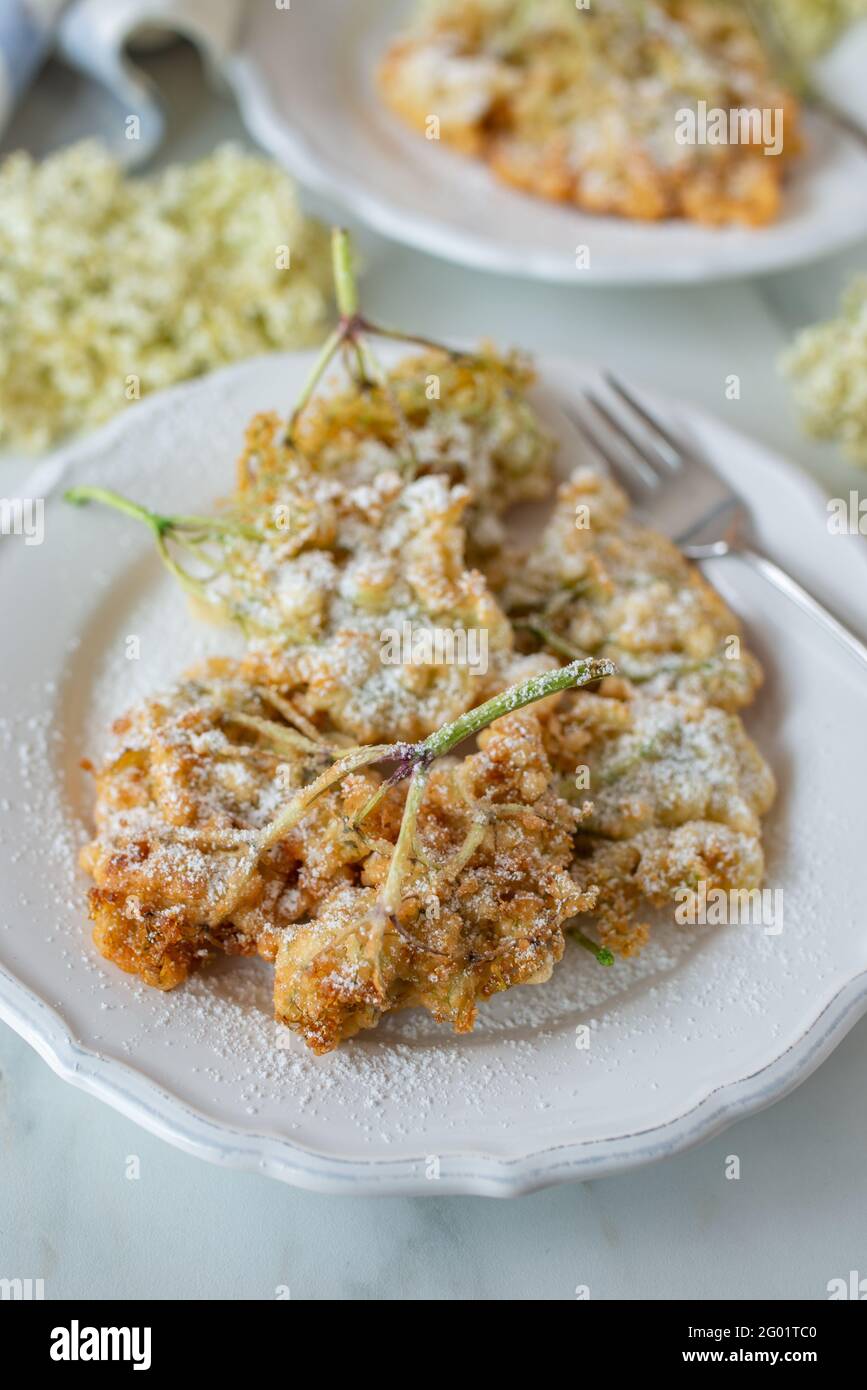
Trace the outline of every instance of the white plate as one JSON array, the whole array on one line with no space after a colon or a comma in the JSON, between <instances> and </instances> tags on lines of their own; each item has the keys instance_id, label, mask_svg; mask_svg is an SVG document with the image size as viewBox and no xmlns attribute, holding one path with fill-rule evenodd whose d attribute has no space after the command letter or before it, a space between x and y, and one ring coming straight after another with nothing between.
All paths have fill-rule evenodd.
<instances>
[{"instance_id":1,"label":"white plate","mask_svg":"<svg viewBox=\"0 0 867 1390\"><path fill-rule=\"evenodd\" d=\"M457 1038L417 1011L392 1017L379 1029L318 1060L270 1020L270 969L259 961L224 961L168 995L152 991L100 959L90 942L74 853L90 819L92 790L78 760L98 753L107 720L207 651L231 646L228 632L195 624L139 528L98 508L76 511L59 500L58 479L46 503L44 545L27 547L18 536L0 542L0 645L5 657L0 690L0 1013L62 1075L176 1144L219 1163L256 1169L316 1190L368 1193L468 1192L510 1195L562 1180L606 1174L678 1151L788 1092L822 1060L867 1006L867 932L862 900L864 773L867 757L863 671L737 561L718 562L714 573L743 615L770 675L765 693L748 721L781 781L780 801L768 824L769 884L785 888L785 927L778 937L752 927L661 931L638 962L603 970L573 947L548 986L511 991L485 1007L475 1034ZM200 509L229 488L245 422L257 409L286 409L310 366L307 354L245 363L142 403L59 458L64 480L108 484L168 511ZM770 543L806 579L824 584L844 612L867 585L867 557L860 541L828 535L818 494L788 466L708 419L685 410L681 417L748 496ZM588 374L570 364L544 363L540 406L563 433L563 467L574 465L580 448L553 402L577 391ZM576 1026L592 1026L590 1051L576 1050ZM126 660L125 640L140 638L141 659ZM438 1182L426 1176L431 1155L441 1162Z\"/></svg>"},{"instance_id":2,"label":"white plate","mask_svg":"<svg viewBox=\"0 0 867 1390\"><path fill-rule=\"evenodd\" d=\"M414 0L294 0L290 11L269 5L249 6L240 49L226 67L247 123L258 139L301 181L326 194L389 237L464 264L496 272L578 284L692 282L767 272L827 255L867 234L867 149L822 116L808 117L809 151L792 175L780 221L767 229L707 229L682 221L648 224L592 215L512 190L493 178L483 165L406 129L381 103L372 80L378 59L413 8ZM861 49L847 36L846 54L834 70L834 89L862 92L867 38L866 25ZM576 270L576 248L589 248L589 268Z\"/></svg>"}]
</instances>

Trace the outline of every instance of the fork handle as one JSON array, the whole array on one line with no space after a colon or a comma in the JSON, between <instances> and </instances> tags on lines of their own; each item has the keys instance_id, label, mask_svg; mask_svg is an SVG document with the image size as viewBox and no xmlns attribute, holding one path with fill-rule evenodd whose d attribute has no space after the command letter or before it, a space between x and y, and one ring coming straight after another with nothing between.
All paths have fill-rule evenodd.
<instances>
[{"instance_id":1,"label":"fork handle","mask_svg":"<svg viewBox=\"0 0 867 1390\"><path fill-rule=\"evenodd\" d=\"M762 576L818 622L844 647L867 668L867 646L848 628L835 617L802 586L777 564L763 553L745 545L732 552L741 556Z\"/></svg>"}]
</instances>

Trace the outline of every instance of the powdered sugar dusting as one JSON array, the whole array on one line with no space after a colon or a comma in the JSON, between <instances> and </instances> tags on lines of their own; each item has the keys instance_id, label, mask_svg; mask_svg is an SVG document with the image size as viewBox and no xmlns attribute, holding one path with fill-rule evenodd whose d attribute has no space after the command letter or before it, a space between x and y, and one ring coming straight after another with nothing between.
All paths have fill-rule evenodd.
<instances>
[{"instance_id":1,"label":"powdered sugar dusting","mask_svg":"<svg viewBox=\"0 0 867 1390\"><path fill-rule=\"evenodd\" d=\"M521 988L484 1005L475 1035L458 1038L443 1032L420 1010L391 1016L377 1030L320 1059L272 1019L271 969L259 961L220 960L173 993L161 994L103 964L82 932L82 881L74 868L75 850L85 835L86 800L72 811L68 790L57 779L58 754L69 744L55 718L64 682L41 694L53 696L53 712L4 720L0 732L3 756L17 756L26 800L4 798L0 819L3 850L50 881L55 923L41 939L76 975L76 1013L88 1017L93 1044L132 1064L145 1065L173 1090L210 1112L233 1117L234 1123L307 1138L337 1124L353 1151L409 1150L459 1140L475 1125L507 1133L518 1116L533 1129L571 1105L597 1106L610 1089L656 1095L662 1085L654 1066L694 1044L730 1049L740 1025L757 1018L769 1036L785 1039L784 1023L773 1019L782 983L807 993L830 969L822 938L784 939L788 966L779 974L780 942L751 927L684 929L660 922L646 951L637 959L601 969L574 945L546 986ZM788 857L783 827L777 827L770 844L772 879L785 861L788 903L797 903L801 917L820 911L822 894L809 856ZM176 607L159 582L136 615L141 635L170 632L169 609ZM110 653L93 686L94 703L117 706L118 682L126 673ZM32 815L46 825L48 850L27 841ZM148 671L148 685L176 668L166 642L162 657L166 672ZM587 1050L574 1047L579 1024L591 1030ZM74 648L67 661L66 681L78 678Z\"/></svg>"}]
</instances>

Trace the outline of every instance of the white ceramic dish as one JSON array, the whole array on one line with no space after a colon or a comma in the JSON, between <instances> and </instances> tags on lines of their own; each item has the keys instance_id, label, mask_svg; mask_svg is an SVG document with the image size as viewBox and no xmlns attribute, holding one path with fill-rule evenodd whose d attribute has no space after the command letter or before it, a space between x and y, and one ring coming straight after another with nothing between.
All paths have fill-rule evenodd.
<instances>
[{"instance_id":1,"label":"white ceramic dish","mask_svg":"<svg viewBox=\"0 0 867 1390\"><path fill-rule=\"evenodd\" d=\"M518 1194L547 1184L612 1173L676 1152L787 1093L817 1065L867 1007L867 925L862 904L864 770L867 759L863 671L735 560L718 562L712 575L743 616L770 678L749 723L781 781L780 800L768 824L769 885L785 889L785 930L773 937L753 926L661 931L638 962L603 971L574 947L546 987L515 990L485 1007L476 1034L458 1039L417 1012L392 1017L378 1030L319 1060L271 1021L269 970L259 962L226 961L168 995L149 990L100 959L89 941L75 851L90 817L91 789L78 760L98 752L106 721L207 651L230 649L231 634L195 624L138 527L100 509L74 510L62 502L58 489L71 481L103 482L167 510L198 510L228 488L245 421L258 409L289 407L310 359L289 354L252 361L146 401L52 462L42 546L9 536L0 541L0 648L5 656L0 684L0 1014L61 1074L173 1143L218 1163L260 1170L302 1186L330 1192ZM867 560L862 541L829 535L819 494L793 469L718 424L683 408L679 417L750 498L768 545L855 622L851 599L866 590ZM553 360L542 365L541 407L563 435L563 467L578 459L581 449L554 402L578 390L588 371ZM576 1049L576 1026L591 1024L590 1050ZM126 638L140 638L140 659L126 660Z\"/></svg>"},{"instance_id":2,"label":"white ceramic dish","mask_svg":"<svg viewBox=\"0 0 867 1390\"><path fill-rule=\"evenodd\" d=\"M295 0L288 11L265 5L248 7L239 47L225 66L247 123L258 139L301 181L322 192L390 238L467 265L494 272L578 284L689 283L769 272L827 255L867 235L867 148L822 116L808 119L809 152L792 176L780 221L766 229L707 229L679 221L651 224L593 216L514 191L494 179L482 165L407 130L380 102L372 80L379 57L414 7L411 0ZM862 93L867 37L867 24L860 37L846 36L833 67L822 68L825 86L833 70L833 93L852 114ZM587 247L590 266L576 269L576 250Z\"/></svg>"}]
</instances>

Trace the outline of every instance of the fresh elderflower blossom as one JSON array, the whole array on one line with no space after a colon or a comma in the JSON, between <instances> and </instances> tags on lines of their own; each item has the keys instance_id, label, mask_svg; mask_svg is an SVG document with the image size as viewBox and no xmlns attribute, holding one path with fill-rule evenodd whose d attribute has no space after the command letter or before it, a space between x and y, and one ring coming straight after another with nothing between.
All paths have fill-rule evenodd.
<instances>
[{"instance_id":1,"label":"fresh elderflower blossom","mask_svg":"<svg viewBox=\"0 0 867 1390\"><path fill-rule=\"evenodd\" d=\"M794 381L807 429L819 438L838 441L847 457L854 463L867 467L867 275L856 279L843 297L840 316L803 330L783 360L783 368Z\"/></svg>"},{"instance_id":2,"label":"fresh elderflower blossom","mask_svg":"<svg viewBox=\"0 0 867 1390\"><path fill-rule=\"evenodd\" d=\"M38 163L21 151L0 165L0 443L35 451L74 431L101 422L129 403L158 389L238 359L273 349L303 347L321 338L329 300L330 281L327 232L300 211L293 182L274 164L227 144L194 165L171 167L153 178L128 178L115 160L96 143L83 142Z\"/></svg>"}]
</instances>

